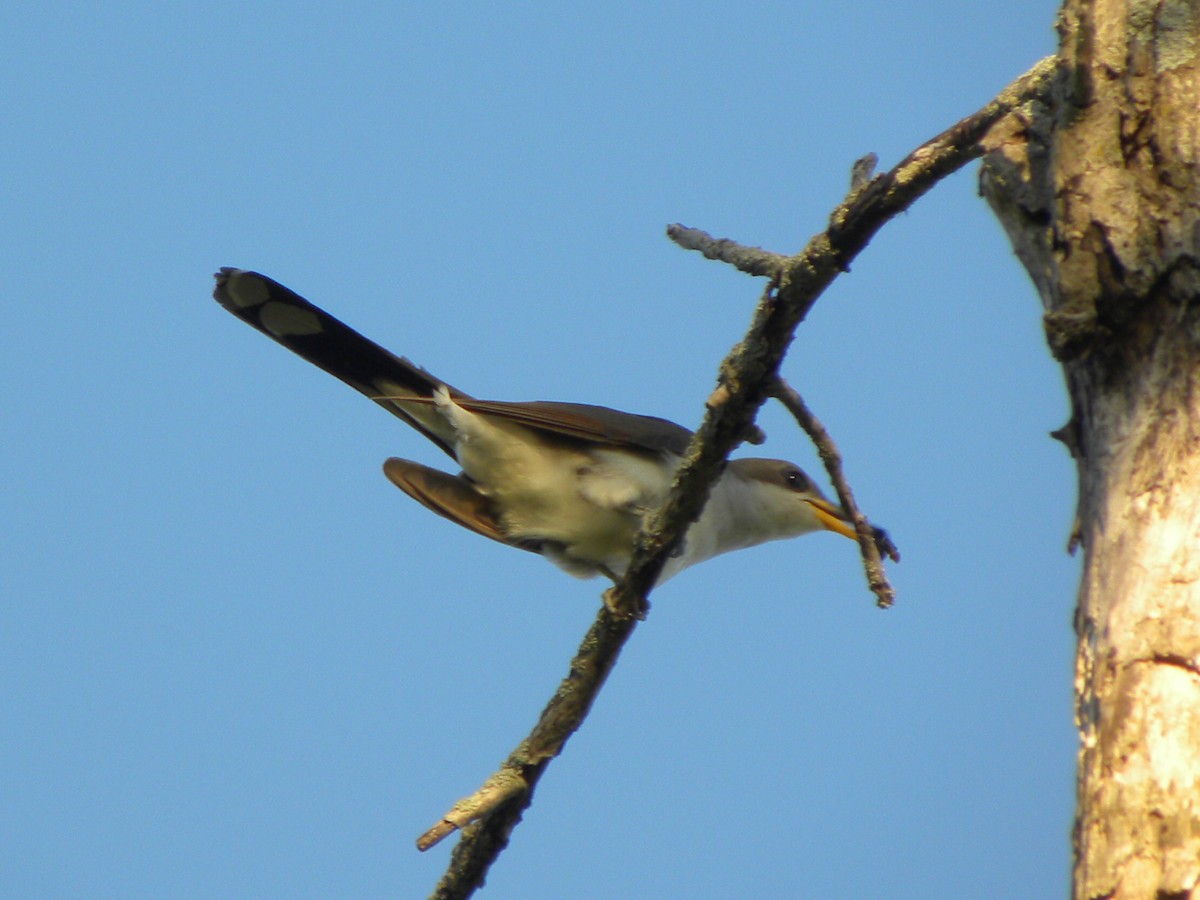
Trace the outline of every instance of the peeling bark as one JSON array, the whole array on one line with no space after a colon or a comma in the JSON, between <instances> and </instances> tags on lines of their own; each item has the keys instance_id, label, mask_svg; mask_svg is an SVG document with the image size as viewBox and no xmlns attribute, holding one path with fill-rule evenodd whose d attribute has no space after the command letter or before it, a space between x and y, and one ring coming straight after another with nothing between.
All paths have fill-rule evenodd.
<instances>
[{"instance_id":1,"label":"peeling bark","mask_svg":"<svg viewBox=\"0 0 1200 900\"><path fill-rule=\"evenodd\" d=\"M1080 731L1074 894L1075 898L1200 898L1200 153L1200 4L1193 0L1068 0L1059 18L1059 76L1049 102L1028 108L1016 124L997 136L981 177L982 187L1042 298L1047 342L1064 370L1072 407L1071 422L1057 433L1076 458L1080 486L1076 541L1085 553L1075 624L1078 640L1076 676L1077 723Z\"/></svg>"}]
</instances>

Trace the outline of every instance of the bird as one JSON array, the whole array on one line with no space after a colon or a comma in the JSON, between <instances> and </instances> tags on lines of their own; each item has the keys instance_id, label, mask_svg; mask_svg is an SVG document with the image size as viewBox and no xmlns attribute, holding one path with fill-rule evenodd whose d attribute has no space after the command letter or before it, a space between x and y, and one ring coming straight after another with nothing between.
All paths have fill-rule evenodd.
<instances>
[{"instance_id":1,"label":"bird","mask_svg":"<svg viewBox=\"0 0 1200 900\"><path fill-rule=\"evenodd\" d=\"M454 474L403 458L387 458L382 471L395 486L436 514L491 540L540 554L576 577L604 576L618 583L629 565L640 525L664 500L693 432L669 420L587 404L549 401L506 402L476 399L375 343L280 283L254 271L225 267L216 272L214 298L234 316L360 392L416 430L453 459L461 471ZM729 461L712 487L709 500L657 577L656 586L691 566L718 555L764 543L825 530L857 539L856 531L845 510L827 499L801 467L781 459L740 458ZM871 526L880 553L899 558L884 529Z\"/></svg>"}]
</instances>

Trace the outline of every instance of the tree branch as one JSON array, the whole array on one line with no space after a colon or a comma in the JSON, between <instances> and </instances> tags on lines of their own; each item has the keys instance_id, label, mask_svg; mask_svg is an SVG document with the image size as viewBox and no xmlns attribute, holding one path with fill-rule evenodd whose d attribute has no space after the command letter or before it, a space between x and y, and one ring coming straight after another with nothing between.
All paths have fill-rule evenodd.
<instances>
[{"instance_id":1,"label":"tree branch","mask_svg":"<svg viewBox=\"0 0 1200 900\"><path fill-rule=\"evenodd\" d=\"M771 277L780 271L787 262L788 257L755 247L746 247L728 239L717 239L700 230L678 225L668 226L668 236L682 248L700 252L707 258L727 263L750 275Z\"/></svg>"},{"instance_id":2,"label":"tree branch","mask_svg":"<svg viewBox=\"0 0 1200 900\"><path fill-rule=\"evenodd\" d=\"M988 129L1015 107L1047 91L1055 68L1052 58L1037 65L983 108L917 149L890 172L873 178L857 177L848 197L832 212L829 229L813 237L802 252L790 258L712 238L702 232L677 225L667 228L672 240L752 274L769 278L748 332L721 364L717 389L708 399L705 419L697 431L664 504L645 521L625 577L605 594L605 601L562 683L530 735L478 792L460 802L422 838L422 850L472 819L453 853L449 867L432 896L441 900L468 897L482 884L488 868L506 845L546 766L580 725L629 637L648 608L647 595L689 524L699 515L730 451L747 435L754 433L753 417L777 383L777 370L798 326L819 296L886 222L913 203L936 182L985 152L980 143Z\"/></svg>"},{"instance_id":3,"label":"tree branch","mask_svg":"<svg viewBox=\"0 0 1200 900\"><path fill-rule=\"evenodd\" d=\"M872 526L858 508L843 471L840 452L823 424L810 410L800 395L782 377L776 377L771 392L793 415L815 445L837 493L840 503L855 525L869 588L877 597L877 607L886 608L894 604L895 592L888 581L882 565L881 552L897 563L900 558L898 550L883 530Z\"/></svg>"}]
</instances>

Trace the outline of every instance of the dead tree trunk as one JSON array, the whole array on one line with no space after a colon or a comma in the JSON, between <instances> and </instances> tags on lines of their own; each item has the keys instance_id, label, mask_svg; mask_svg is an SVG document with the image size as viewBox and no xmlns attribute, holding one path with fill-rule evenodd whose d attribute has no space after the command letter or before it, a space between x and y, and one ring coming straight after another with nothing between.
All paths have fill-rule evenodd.
<instances>
[{"instance_id":1,"label":"dead tree trunk","mask_svg":"<svg viewBox=\"0 0 1200 900\"><path fill-rule=\"evenodd\" d=\"M1072 419L1057 435L1069 446L1078 466L1079 506L1072 544L1083 548L1083 571L1075 622L1078 637L1076 697L1080 745L1073 896L1082 898L1200 898L1200 157L1200 2L1186 0L1067 0L1059 19L1061 70L1051 98L999 141L983 168L982 187L1042 297L1049 346L1064 370L1072 407Z\"/></svg>"}]
</instances>

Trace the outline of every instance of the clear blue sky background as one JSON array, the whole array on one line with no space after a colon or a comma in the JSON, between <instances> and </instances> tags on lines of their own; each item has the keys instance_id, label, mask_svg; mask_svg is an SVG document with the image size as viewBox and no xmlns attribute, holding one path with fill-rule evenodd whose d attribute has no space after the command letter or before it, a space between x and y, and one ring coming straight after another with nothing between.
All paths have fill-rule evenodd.
<instances>
[{"instance_id":1,"label":"clear blue sky background","mask_svg":"<svg viewBox=\"0 0 1200 900\"><path fill-rule=\"evenodd\" d=\"M524 4L50 3L0 10L0 76L4 80L0 239L6 311L0 341L4 537L0 547L0 895L7 897L422 897L441 875L451 843L418 855L412 840L488 774L530 727L591 620L602 588L434 518L385 482L378 466L394 453L442 464L440 453L356 394L236 321L210 300L211 274L221 264L256 268L287 283L382 343L479 396L596 402L696 425L720 360L746 326L762 284L671 245L663 227L674 220L785 252L822 228L856 158L874 150L885 166L977 107L1053 48L1054 3L702 3ZM859 500L902 546L894 610L874 608L852 543L828 534L731 555L684 574L660 591L586 726L552 768L483 895L491 898L758 897L1014 898L1060 896L1067 885L1073 792L1071 612L1079 563L1063 553L1074 509L1073 466L1048 435L1068 414L1060 377L1043 344L1037 298L981 199L972 166L887 227L809 317L784 368L840 441ZM765 411L769 452L818 468L805 440L777 409Z\"/></svg>"}]
</instances>

